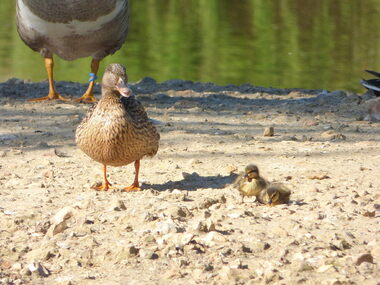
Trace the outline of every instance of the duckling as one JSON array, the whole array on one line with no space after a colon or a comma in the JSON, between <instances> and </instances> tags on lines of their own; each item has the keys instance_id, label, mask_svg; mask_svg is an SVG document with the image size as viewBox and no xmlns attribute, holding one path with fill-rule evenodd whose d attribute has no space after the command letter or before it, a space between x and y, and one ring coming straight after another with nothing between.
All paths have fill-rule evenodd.
<instances>
[{"instance_id":1,"label":"duckling","mask_svg":"<svg viewBox=\"0 0 380 285\"><path fill-rule=\"evenodd\" d=\"M247 196L257 196L261 191L267 187L267 183L266 180L259 175L259 170L257 166L253 164L249 164L251 165L246 166L244 173L241 173L236 180L235 179L234 185L239 191L242 197L242 204L244 201L244 197Z\"/></svg>"},{"instance_id":2,"label":"duckling","mask_svg":"<svg viewBox=\"0 0 380 285\"><path fill-rule=\"evenodd\" d=\"M135 170L135 176L133 184L123 189L126 191L131 191L140 190L138 178L141 159L146 156L154 156L158 151L160 135L155 127L149 119L143 106L135 97L127 86L127 74L124 66L120 64L110 64L106 69L102 81L102 96L98 103L92 106L85 117L77 128L76 133L76 143L81 150L90 157L103 165L103 178L104 182L100 185L92 187L96 190L102 190L106 191L110 188L111 184L107 179L106 169L108 165L113 166L122 166L134 162Z\"/></svg>"},{"instance_id":3,"label":"duckling","mask_svg":"<svg viewBox=\"0 0 380 285\"><path fill-rule=\"evenodd\" d=\"M67 100L56 91L53 75L54 64L53 53L65 60L72 60L83 57L92 56L91 70L88 89L81 98L75 100L79 102L95 102L96 100L93 94L93 90L100 61L105 57L119 50L125 41L128 33L128 0L99 0L95 1L83 0L16 0L16 16L17 30L24 43L33 50L40 53L44 58L49 84L49 91L46 97L33 99L29 101L60 100Z\"/></svg>"},{"instance_id":4,"label":"duckling","mask_svg":"<svg viewBox=\"0 0 380 285\"><path fill-rule=\"evenodd\" d=\"M258 201L263 204L270 205L268 206L273 206L281 204L286 204L290 201L289 200L291 192L287 187L280 183L272 183L274 184L270 184L268 188L262 190L257 196Z\"/></svg>"}]
</instances>

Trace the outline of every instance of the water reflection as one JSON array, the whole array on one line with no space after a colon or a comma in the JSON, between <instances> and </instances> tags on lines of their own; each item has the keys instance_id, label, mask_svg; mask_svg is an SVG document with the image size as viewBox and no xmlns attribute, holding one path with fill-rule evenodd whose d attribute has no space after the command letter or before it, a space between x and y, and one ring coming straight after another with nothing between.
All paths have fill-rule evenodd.
<instances>
[{"instance_id":1,"label":"water reflection","mask_svg":"<svg viewBox=\"0 0 380 285\"><path fill-rule=\"evenodd\" d=\"M243 0L237 1L221 0L131 0L131 28L126 45L114 55L105 59L102 64L102 69L109 62L122 62L128 66L130 81L136 81L146 76L150 76L160 81L176 78L207 82L211 81L220 84L240 84L248 82L262 86L285 87L300 87L314 89L343 89L364 91L357 83L366 68L380 70L380 20L380 0ZM43 80L46 76L41 57L24 45L18 36L14 22L14 1L0 1L0 81L12 77L27 78L36 81ZM57 80L64 80L86 82L91 59L81 59L71 62L58 60L55 75Z\"/></svg>"}]
</instances>

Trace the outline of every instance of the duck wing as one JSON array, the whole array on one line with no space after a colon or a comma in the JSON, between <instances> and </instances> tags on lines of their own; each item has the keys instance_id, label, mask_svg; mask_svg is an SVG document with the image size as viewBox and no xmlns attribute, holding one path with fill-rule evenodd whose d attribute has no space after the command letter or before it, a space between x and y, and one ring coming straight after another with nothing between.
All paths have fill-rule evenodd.
<instances>
[{"instance_id":1,"label":"duck wing","mask_svg":"<svg viewBox=\"0 0 380 285\"><path fill-rule=\"evenodd\" d=\"M377 71L365 70L365 72L366 72L380 78L380 73L376 72Z\"/></svg>"},{"instance_id":2,"label":"duck wing","mask_svg":"<svg viewBox=\"0 0 380 285\"><path fill-rule=\"evenodd\" d=\"M141 139L153 147L157 151L158 147L158 143L160 136L156 128L151 121L148 116L142 104L133 96L127 98L122 96L121 101L125 110L127 114L125 118L133 129L133 133L135 133Z\"/></svg>"}]
</instances>

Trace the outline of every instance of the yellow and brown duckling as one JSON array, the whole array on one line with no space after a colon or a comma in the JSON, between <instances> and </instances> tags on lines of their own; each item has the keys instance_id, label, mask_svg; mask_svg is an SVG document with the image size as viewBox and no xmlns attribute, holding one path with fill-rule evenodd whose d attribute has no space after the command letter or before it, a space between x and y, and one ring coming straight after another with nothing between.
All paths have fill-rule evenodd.
<instances>
[{"instance_id":1,"label":"yellow and brown duckling","mask_svg":"<svg viewBox=\"0 0 380 285\"><path fill-rule=\"evenodd\" d=\"M238 189L242 197L242 204L244 201L244 197L247 196L257 196L260 192L266 188L268 184L265 179L260 176L258 167L253 164L249 164L251 165L246 166L244 173L241 173L236 180L234 184L237 189Z\"/></svg>"},{"instance_id":2,"label":"yellow and brown duckling","mask_svg":"<svg viewBox=\"0 0 380 285\"><path fill-rule=\"evenodd\" d=\"M257 196L257 200L261 203L266 205L273 206L281 204L285 204L289 203L290 196L291 192L286 186L280 183L272 183L274 184L270 184L268 188L262 190Z\"/></svg>"},{"instance_id":3,"label":"yellow and brown duckling","mask_svg":"<svg viewBox=\"0 0 380 285\"><path fill-rule=\"evenodd\" d=\"M106 69L102 81L102 96L98 103L92 106L85 117L77 128L76 133L76 142L79 148L90 157L103 165L104 182L101 185L92 187L97 190L106 190L110 189L111 183L107 180L106 169L108 165L113 166L122 166L134 162L135 168L135 177L132 185L123 189L126 191L140 190L138 178L139 173L140 161L144 156L154 156L158 151L160 135L155 127L149 119L143 106L135 97L127 86L127 74L124 66L119 64L110 64Z\"/></svg>"}]
</instances>

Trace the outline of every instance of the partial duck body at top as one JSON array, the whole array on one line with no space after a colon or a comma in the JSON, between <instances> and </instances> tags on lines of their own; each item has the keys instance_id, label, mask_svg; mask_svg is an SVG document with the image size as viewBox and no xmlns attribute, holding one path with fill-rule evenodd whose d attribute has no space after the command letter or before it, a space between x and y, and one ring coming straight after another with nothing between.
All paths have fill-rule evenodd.
<instances>
[{"instance_id":1,"label":"partial duck body at top","mask_svg":"<svg viewBox=\"0 0 380 285\"><path fill-rule=\"evenodd\" d=\"M18 33L23 41L33 50L42 54L44 58L49 81L49 93L47 97L40 98L35 101L54 99L65 99L58 94L55 88L53 78L54 54L65 60L73 60L83 57L92 57L91 70L92 76L87 92L76 101L92 102L96 100L93 96L94 79L99 67L99 63L104 57L117 51L122 46L126 39L128 31L128 0L100 0L96 1L86 0L16 0L16 17Z\"/></svg>"}]
</instances>

